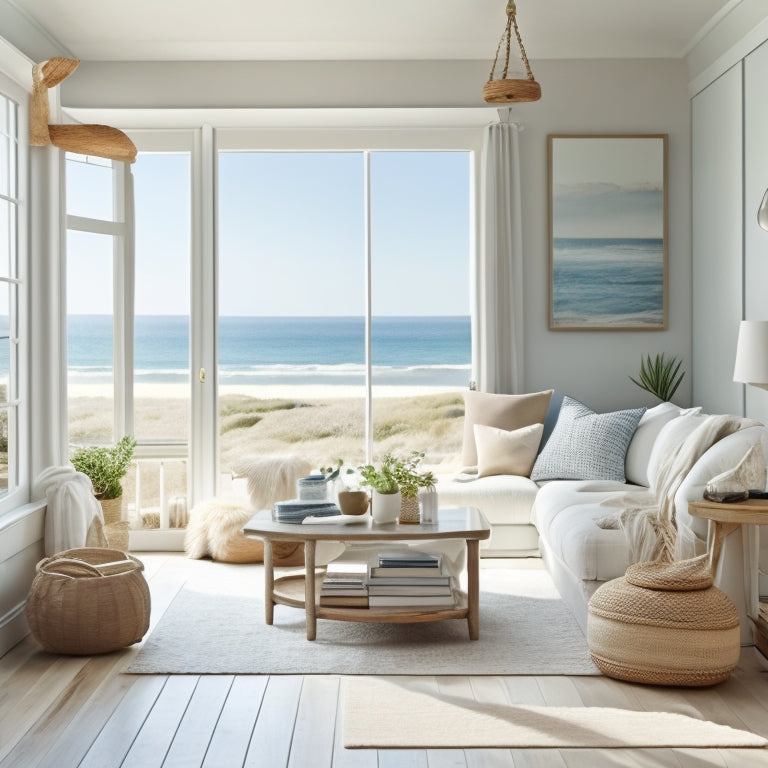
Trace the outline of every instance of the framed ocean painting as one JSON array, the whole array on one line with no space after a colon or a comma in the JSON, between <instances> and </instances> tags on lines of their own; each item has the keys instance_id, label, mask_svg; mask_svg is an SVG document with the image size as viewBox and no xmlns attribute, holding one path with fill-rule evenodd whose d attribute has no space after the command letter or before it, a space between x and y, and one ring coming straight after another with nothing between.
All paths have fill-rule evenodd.
<instances>
[{"instance_id":1,"label":"framed ocean painting","mask_svg":"<svg viewBox=\"0 0 768 768\"><path fill-rule=\"evenodd\" d=\"M548 135L550 208L550 330L665 330L667 324L667 135Z\"/></svg>"}]
</instances>

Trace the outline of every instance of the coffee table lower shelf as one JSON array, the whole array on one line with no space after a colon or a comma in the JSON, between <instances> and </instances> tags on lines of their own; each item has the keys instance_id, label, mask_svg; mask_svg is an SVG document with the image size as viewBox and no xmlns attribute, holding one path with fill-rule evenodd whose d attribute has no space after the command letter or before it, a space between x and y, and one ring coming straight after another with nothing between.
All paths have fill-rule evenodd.
<instances>
[{"instance_id":1,"label":"coffee table lower shelf","mask_svg":"<svg viewBox=\"0 0 768 768\"><path fill-rule=\"evenodd\" d=\"M385 623L416 623L469 618L469 610L467 596L464 592L455 589L456 603L452 606L442 606L415 608L411 607L332 607L320 605L320 590L324 574L318 572L315 576L315 617L341 621ZM306 610L305 591L305 574L297 573L275 578L272 593L273 603L280 604Z\"/></svg>"}]
</instances>

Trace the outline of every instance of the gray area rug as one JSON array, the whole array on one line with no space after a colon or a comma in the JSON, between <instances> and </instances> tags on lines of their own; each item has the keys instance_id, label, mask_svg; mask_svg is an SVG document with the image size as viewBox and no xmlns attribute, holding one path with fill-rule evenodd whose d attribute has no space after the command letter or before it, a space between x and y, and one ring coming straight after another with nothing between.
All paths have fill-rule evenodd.
<instances>
[{"instance_id":1,"label":"gray area rug","mask_svg":"<svg viewBox=\"0 0 768 768\"><path fill-rule=\"evenodd\" d=\"M306 640L303 610L276 605L273 626L265 625L261 584L251 584L249 591L232 594L213 584L185 585L124 672L146 674L331 674L361 675L585 675L600 674L590 659L586 642L579 626L559 596L546 572L535 570L481 570L480 640L470 642L465 619L418 624L374 624L318 620L316 641Z\"/></svg>"}]
</instances>

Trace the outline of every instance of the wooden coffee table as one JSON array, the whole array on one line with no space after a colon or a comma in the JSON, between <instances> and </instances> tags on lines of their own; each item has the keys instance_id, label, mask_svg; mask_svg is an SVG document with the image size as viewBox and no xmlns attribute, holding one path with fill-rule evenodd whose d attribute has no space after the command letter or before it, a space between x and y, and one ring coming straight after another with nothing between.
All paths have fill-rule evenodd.
<instances>
[{"instance_id":1,"label":"wooden coffee table","mask_svg":"<svg viewBox=\"0 0 768 768\"><path fill-rule=\"evenodd\" d=\"M281 604L305 609L307 640L314 640L316 636L316 622L318 618L346 621L390 623L411 623L467 618L470 640L479 638L479 541L490 537L490 526L482 514L475 508L438 509L437 522L426 524L374 524L369 514L363 522L349 523L293 524L272 522L269 511L259 512L244 528L245 535L260 537L264 542L265 597L265 618L267 624L272 625L274 604ZM318 597L324 574L315 569L315 551L318 540L350 543L373 542L379 543L428 541L441 539L465 540L466 544L467 592L457 591L457 603L451 607L417 608L353 608L320 606ZM275 578L271 545L277 541L302 543L304 547L305 568L303 574L294 574Z\"/></svg>"}]
</instances>

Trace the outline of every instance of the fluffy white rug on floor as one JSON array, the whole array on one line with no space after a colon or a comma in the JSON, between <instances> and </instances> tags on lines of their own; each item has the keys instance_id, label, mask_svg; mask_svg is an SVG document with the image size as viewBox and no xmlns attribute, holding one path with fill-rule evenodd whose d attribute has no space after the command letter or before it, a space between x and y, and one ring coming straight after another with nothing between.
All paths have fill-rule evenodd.
<instances>
[{"instance_id":1,"label":"fluffy white rug on floor","mask_svg":"<svg viewBox=\"0 0 768 768\"><path fill-rule=\"evenodd\" d=\"M762 736L678 713L640 711L603 707L582 707L542 706L480 702L473 698L441 693L427 681L410 679L394 680L355 678L344 681L343 742L347 748L418 748L422 749L463 748L643 748L668 747L765 747L768 742Z\"/></svg>"},{"instance_id":2,"label":"fluffy white rug on floor","mask_svg":"<svg viewBox=\"0 0 768 768\"><path fill-rule=\"evenodd\" d=\"M414 624L377 624L318 620L316 641L306 640L304 610L281 605L275 606L274 625L265 625L261 567L248 566L234 589L201 580L184 586L125 671L130 673L213 674L490 675L552 674L577 675L599 674L591 661L585 639L577 623L557 593L548 574L542 570L480 569L480 640L469 641L466 619Z\"/></svg>"}]
</instances>

